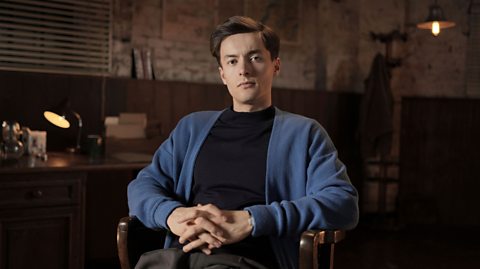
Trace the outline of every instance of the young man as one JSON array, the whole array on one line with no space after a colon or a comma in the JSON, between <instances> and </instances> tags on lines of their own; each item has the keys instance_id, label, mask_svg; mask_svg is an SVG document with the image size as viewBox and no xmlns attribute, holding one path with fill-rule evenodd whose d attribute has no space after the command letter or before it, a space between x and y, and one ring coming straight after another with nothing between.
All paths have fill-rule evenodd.
<instances>
[{"instance_id":1,"label":"young man","mask_svg":"<svg viewBox=\"0 0 480 269\"><path fill-rule=\"evenodd\" d=\"M358 221L358 205L357 192L348 179L345 167L337 157L336 149L324 129L315 120L282 111L272 105L271 94L273 79L280 71L279 40L276 34L268 27L247 17L234 16L218 26L211 36L211 52L218 62L220 76L233 99L233 107L220 111L199 112L188 115L180 121L169 137L157 150L150 165L142 170L128 188L130 214L136 216L147 226L153 228L167 228L170 232L165 244L166 248L182 249L184 253L195 253L209 258L224 253L241 256L259 263L258 268L298 268L299 235L305 230L325 228L348 229L355 227Z\"/></svg>"}]
</instances>

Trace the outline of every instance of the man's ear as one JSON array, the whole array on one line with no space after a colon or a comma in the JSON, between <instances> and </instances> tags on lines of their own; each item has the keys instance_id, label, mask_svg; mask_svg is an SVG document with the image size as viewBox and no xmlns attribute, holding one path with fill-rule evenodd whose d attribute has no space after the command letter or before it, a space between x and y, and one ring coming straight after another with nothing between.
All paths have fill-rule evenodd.
<instances>
[{"instance_id":1,"label":"man's ear","mask_svg":"<svg viewBox=\"0 0 480 269\"><path fill-rule=\"evenodd\" d=\"M276 58L274 61L274 74L277 75L279 74L280 70L280 58Z\"/></svg>"},{"instance_id":2,"label":"man's ear","mask_svg":"<svg viewBox=\"0 0 480 269\"><path fill-rule=\"evenodd\" d=\"M220 76L224 85L226 85L226 80L225 80L223 68L220 66L218 68Z\"/></svg>"}]
</instances>

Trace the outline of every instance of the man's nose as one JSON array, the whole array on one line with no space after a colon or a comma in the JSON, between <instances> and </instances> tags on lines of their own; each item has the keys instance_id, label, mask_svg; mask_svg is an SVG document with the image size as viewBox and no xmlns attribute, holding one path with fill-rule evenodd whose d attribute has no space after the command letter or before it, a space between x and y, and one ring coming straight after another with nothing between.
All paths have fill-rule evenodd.
<instances>
[{"instance_id":1,"label":"man's nose","mask_svg":"<svg viewBox=\"0 0 480 269\"><path fill-rule=\"evenodd\" d=\"M241 60L239 64L240 64L239 69L239 75L242 76L247 76L251 74L251 69L250 62L246 60Z\"/></svg>"}]
</instances>

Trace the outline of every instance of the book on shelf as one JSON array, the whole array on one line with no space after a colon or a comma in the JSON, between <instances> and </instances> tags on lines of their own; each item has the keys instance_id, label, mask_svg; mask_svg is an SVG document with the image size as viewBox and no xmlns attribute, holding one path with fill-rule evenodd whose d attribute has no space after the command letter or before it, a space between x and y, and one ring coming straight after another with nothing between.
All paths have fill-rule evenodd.
<instances>
[{"instance_id":1,"label":"book on shelf","mask_svg":"<svg viewBox=\"0 0 480 269\"><path fill-rule=\"evenodd\" d=\"M140 50L138 48L134 48L132 49L133 63L132 61L133 67L133 74L134 78L143 79L145 75L144 74L144 66L142 58L142 54Z\"/></svg>"},{"instance_id":2,"label":"book on shelf","mask_svg":"<svg viewBox=\"0 0 480 269\"><path fill-rule=\"evenodd\" d=\"M144 78L149 80L153 79L154 75L153 76L152 61L152 56L151 49L147 48L146 48L142 50L142 59L144 75Z\"/></svg>"}]
</instances>

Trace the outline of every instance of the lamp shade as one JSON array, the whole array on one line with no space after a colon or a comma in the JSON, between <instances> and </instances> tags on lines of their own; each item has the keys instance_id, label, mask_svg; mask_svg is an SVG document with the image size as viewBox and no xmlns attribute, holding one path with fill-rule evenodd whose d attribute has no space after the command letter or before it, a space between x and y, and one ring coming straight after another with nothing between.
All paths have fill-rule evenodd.
<instances>
[{"instance_id":1,"label":"lamp shade","mask_svg":"<svg viewBox=\"0 0 480 269\"><path fill-rule=\"evenodd\" d=\"M46 119L55 126L66 129L71 127L71 123L69 120L73 114L77 121L77 129L76 146L73 148L69 148L68 151L75 152L80 152L80 148L81 132L83 124L81 116L77 112L73 111L70 107L69 99L65 98L62 102L55 106L49 109L45 110L43 114ZM69 119L68 115L70 115Z\"/></svg>"},{"instance_id":2,"label":"lamp shade","mask_svg":"<svg viewBox=\"0 0 480 269\"><path fill-rule=\"evenodd\" d=\"M417 24L417 28L431 30L433 35L436 36L439 34L441 29L449 28L455 26L455 23L447 20L445 17L443 10L436 2L430 6L429 9L429 13L426 20L423 22Z\"/></svg>"},{"instance_id":3,"label":"lamp shade","mask_svg":"<svg viewBox=\"0 0 480 269\"><path fill-rule=\"evenodd\" d=\"M61 128L69 128L71 123L67 120L66 116L69 111L69 101L68 99L64 99L60 104L44 111L43 115L52 124Z\"/></svg>"}]
</instances>

